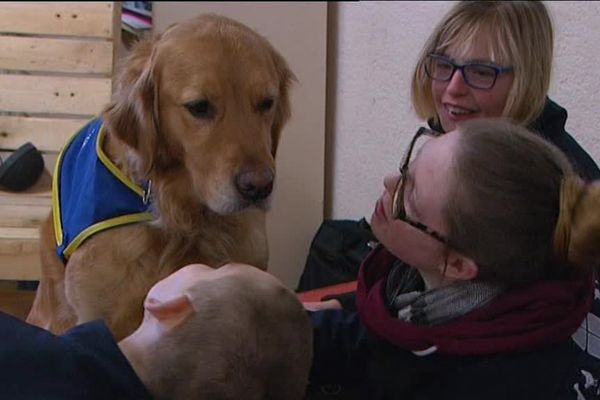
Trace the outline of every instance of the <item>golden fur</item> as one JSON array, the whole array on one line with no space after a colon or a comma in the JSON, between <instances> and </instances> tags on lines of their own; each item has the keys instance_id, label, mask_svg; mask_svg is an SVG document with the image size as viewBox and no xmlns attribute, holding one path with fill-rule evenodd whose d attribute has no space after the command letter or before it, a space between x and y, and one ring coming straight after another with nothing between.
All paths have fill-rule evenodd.
<instances>
[{"instance_id":1,"label":"golden fur","mask_svg":"<svg viewBox=\"0 0 600 400\"><path fill-rule=\"evenodd\" d=\"M56 255L51 214L41 229L42 278L28 321L58 333L80 323L98 318L105 319L117 339L127 336L141 322L143 298L152 285L175 270L189 263L203 263L217 267L228 261L250 263L266 270L268 255L265 227L265 213L275 168L275 155L281 131L290 114L288 87L294 78L285 61L265 39L240 23L214 15L204 15L172 26L156 39L137 43L127 60L118 81L115 99L102 113L107 131L103 150L133 180L151 179L152 183L152 207L158 219L150 223L136 224L101 232L83 243L70 258L66 268Z\"/></svg>"}]
</instances>

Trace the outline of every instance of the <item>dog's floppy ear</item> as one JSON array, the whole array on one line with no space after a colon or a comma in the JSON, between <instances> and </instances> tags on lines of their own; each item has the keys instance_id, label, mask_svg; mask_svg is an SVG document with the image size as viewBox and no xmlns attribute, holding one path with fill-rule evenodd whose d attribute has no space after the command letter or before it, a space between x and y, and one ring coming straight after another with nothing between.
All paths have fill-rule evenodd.
<instances>
[{"instance_id":1,"label":"dog's floppy ear","mask_svg":"<svg viewBox=\"0 0 600 400\"><path fill-rule=\"evenodd\" d=\"M135 150L139 158L139 173L144 177L148 176L152 170L164 166L169 163L169 155L166 148L162 143L159 128L158 97L158 83L155 79L155 58L154 45L157 40L144 40L135 45L125 63L118 81L115 97L103 113L104 122L110 132Z\"/></svg>"},{"instance_id":2,"label":"dog's floppy ear","mask_svg":"<svg viewBox=\"0 0 600 400\"><path fill-rule=\"evenodd\" d=\"M277 150L282 129L288 120L291 114L290 97L290 85L297 80L284 59L277 51L273 50L272 53L274 63L279 79L279 95L280 97L278 107L276 111L274 120L271 131L272 141L271 152L274 158L275 157Z\"/></svg>"}]
</instances>

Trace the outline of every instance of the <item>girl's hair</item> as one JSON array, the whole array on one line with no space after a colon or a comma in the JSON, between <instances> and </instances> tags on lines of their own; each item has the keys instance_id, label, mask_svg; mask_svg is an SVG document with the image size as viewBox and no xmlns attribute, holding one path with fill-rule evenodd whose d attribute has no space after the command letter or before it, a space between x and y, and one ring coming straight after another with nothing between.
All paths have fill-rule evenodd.
<instances>
[{"instance_id":1,"label":"girl's hair","mask_svg":"<svg viewBox=\"0 0 600 400\"><path fill-rule=\"evenodd\" d=\"M472 47L476 39L483 36L488 38L488 51L492 62L514 68L514 79L502 115L523 126L529 126L541 112L544 106L550 82L553 54L553 31L551 19L544 4L539 1L461 1L450 10L438 25L425 44L413 74L412 85L412 102L418 116L426 120L437 117L432 95L431 82L425 71L426 56L431 53L444 54L449 48L464 54Z\"/></svg>"},{"instance_id":2,"label":"girl's hair","mask_svg":"<svg viewBox=\"0 0 600 400\"><path fill-rule=\"evenodd\" d=\"M447 224L450 247L474 259L478 266L480 279L510 284L520 284L542 279L552 279L566 276L575 269L590 269L598 266L600 257L600 182L585 184L574 172L566 157L554 146L524 128L500 119L480 119L466 122L460 126L459 144L452 165L453 184L451 184L444 213Z\"/></svg>"}]
</instances>

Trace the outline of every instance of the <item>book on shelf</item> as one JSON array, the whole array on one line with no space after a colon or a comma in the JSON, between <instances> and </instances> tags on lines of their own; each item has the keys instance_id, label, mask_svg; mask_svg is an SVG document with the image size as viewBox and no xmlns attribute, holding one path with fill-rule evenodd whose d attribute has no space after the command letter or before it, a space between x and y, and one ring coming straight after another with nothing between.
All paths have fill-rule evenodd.
<instances>
[{"instance_id":1,"label":"book on shelf","mask_svg":"<svg viewBox=\"0 0 600 400\"><path fill-rule=\"evenodd\" d=\"M138 14L146 16L152 18L152 2L148 1L126 1L122 3L122 9L137 13Z\"/></svg>"},{"instance_id":2,"label":"book on shelf","mask_svg":"<svg viewBox=\"0 0 600 400\"><path fill-rule=\"evenodd\" d=\"M131 28L139 30L150 29L152 28L152 19L149 17L139 15L125 9L123 9L122 14L122 22L130 26Z\"/></svg>"}]
</instances>

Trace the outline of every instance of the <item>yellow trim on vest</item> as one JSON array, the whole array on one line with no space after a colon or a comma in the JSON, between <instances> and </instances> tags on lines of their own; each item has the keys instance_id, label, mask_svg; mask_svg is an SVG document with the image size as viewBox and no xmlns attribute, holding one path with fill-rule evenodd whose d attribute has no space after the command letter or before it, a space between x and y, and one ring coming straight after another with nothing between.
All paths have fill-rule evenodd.
<instances>
[{"instance_id":1,"label":"yellow trim on vest","mask_svg":"<svg viewBox=\"0 0 600 400\"><path fill-rule=\"evenodd\" d=\"M97 154L102 163L108 168L111 173L125 185L141 197L144 197L144 189L130 180L127 176L123 174L121 170L106 156L102 149L102 145L104 140L105 134L104 125L101 126L96 146Z\"/></svg>"},{"instance_id":2,"label":"yellow trim on vest","mask_svg":"<svg viewBox=\"0 0 600 400\"><path fill-rule=\"evenodd\" d=\"M62 245L63 237L63 233L61 221L59 187L60 171L60 167L62 163L63 155L66 150L77 136L95 117L89 120L72 135L63 147L58 156L54 168L52 182L52 204L53 216L55 239L58 246Z\"/></svg>"},{"instance_id":3,"label":"yellow trim on vest","mask_svg":"<svg viewBox=\"0 0 600 400\"><path fill-rule=\"evenodd\" d=\"M149 221L153 219L152 213L143 212L143 213L130 214L109 219L92 225L81 232L77 235L65 249L63 253L66 258L70 257L75 250L80 246L82 242L94 234L106 229L122 225L127 224Z\"/></svg>"}]
</instances>

